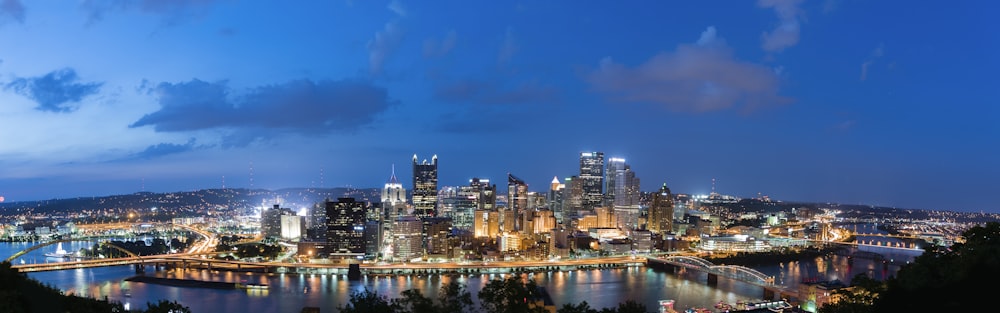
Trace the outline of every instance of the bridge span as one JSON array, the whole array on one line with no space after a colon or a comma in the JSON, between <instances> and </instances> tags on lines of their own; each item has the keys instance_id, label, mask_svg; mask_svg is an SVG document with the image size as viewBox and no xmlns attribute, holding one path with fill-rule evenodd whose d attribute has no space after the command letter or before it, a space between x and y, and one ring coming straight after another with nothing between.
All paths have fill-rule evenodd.
<instances>
[{"instance_id":1,"label":"bridge span","mask_svg":"<svg viewBox=\"0 0 1000 313\"><path fill-rule=\"evenodd\" d=\"M711 286L717 285L719 276L740 281L761 287L763 291L762 299L773 300L790 298L797 294L798 290L793 290L783 286L775 284L775 278L754 269L737 265L717 265L709 261L695 256L679 255L670 255L672 256L654 257L648 257L646 262L648 267L667 270L675 272L681 269L689 269L701 271L707 273L707 283Z\"/></svg>"}]
</instances>

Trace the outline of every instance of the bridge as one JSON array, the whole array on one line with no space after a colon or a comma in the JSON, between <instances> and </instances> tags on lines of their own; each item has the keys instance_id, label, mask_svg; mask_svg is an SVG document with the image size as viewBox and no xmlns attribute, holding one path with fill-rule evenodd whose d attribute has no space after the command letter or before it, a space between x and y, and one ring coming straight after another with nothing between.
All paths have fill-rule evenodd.
<instances>
[{"instance_id":1,"label":"bridge","mask_svg":"<svg viewBox=\"0 0 1000 313\"><path fill-rule=\"evenodd\" d=\"M33 246L24 250L18 252L5 259L5 261L13 263L14 260L30 252L44 248L55 244L64 243L69 243L75 241L79 241L86 240L86 238L79 238L75 239L66 239L49 241L44 243ZM98 241L98 245L108 247L124 253L130 257L128 258L139 258L139 255L136 254L108 241Z\"/></svg>"},{"instance_id":2,"label":"bridge","mask_svg":"<svg viewBox=\"0 0 1000 313\"><path fill-rule=\"evenodd\" d=\"M681 268L697 270L708 274L708 284L713 286L718 283L718 277L723 277L736 280L758 286L762 287L763 291L763 299L769 299L774 300L776 295L782 298L789 298L789 296L797 294L797 291L788 289L784 286L776 285L774 278L754 269L737 265L717 265L711 262L695 256L681 255L672 255L661 257L651 257L647 258L647 266L657 268L675 271Z\"/></svg>"}]
</instances>

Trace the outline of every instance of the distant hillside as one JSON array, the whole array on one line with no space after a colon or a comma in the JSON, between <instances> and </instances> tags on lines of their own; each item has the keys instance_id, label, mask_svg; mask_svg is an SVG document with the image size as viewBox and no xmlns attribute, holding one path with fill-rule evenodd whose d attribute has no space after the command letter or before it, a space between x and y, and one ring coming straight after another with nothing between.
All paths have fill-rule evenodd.
<instances>
[{"instance_id":1,"label":"distant hillside","mask_svg":"<svg viewBox=\"0 0 1000 313\"><path fill-rule=\"evenodd\" d=\"M311 206L326 199L335 199L341 197L354 197L356 200L378 202L380 197L380 188L355 188L339 187L337 188L291 188L275 190L251 189L207 189L195 191L163 193L141 192L132 194L95 197L82 197L62 199L0 203L0 216L8 216L28 214L62 215L90 211L148 210L152 208L175 209L190 209L210 207L222 207L236 210L277 204L281 206L296 209Z\"/></svg>"}]
</instances>

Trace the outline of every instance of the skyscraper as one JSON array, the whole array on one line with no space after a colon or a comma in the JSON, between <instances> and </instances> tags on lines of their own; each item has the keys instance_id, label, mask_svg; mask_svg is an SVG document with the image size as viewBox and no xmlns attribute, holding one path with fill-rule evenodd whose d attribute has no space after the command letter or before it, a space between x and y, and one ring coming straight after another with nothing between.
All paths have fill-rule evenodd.
<instances>
[{"instance_id":1,"label":"skyscraper","mask_svg":"<svg viewBox=\"0 0 1000 313\"><path fill-rule=\"evenodd\" d=\"M507 199L508 206L518 214L528 208L528 186L525 181L509 173L508 174L508 190Z\"/></svg>"},{"instance_id":2,"label":"skyscraper","mask_svg":"<svg viewBox=\"0 0 1000 313\"><path fill-rule=\"evenodd\" d=\"M605 205L609 206L620 207L638 205L639 191L639 180L635 175L630 166L624 158L609 158L607 165L605 184L605 195L606 201Z\"/></svg>"},{"instance_id":3,"label":"skyscraper","mask_svg":"<svg viewBox=\"0 0 1000 313\"><path fill-rule=\"evenodd\" d=\"M398 216L406 213L406 191L395 175L394 166L393 166L391 176L384 186L381 197L381 203L383 210L383 220L393 221Z\"/></svg>"},{"instance_id":4,"label":"skyscraper","mask_svg":"<svg viewBox=\"0 0 1000 313\"><path fill-rule=\"evenodd\" d=\"M364 232L366 224L366 216L365 203L361 202L357 202L354 198L339 198L336 202L326 201L327 221L327 248L331 256L342 257L348 257L363 256L365 252L365 245Z\"/></svg>"},{"instance_id":5,"label":"skyscraper","mask_svg":"<svg viewBox=\"0 0 1000 313\"><path fill-rule=\"evenodd\" d=\"M393 165L391 176L385 184L380 198L381 204L381 219L378 224L380 229L377 233L378 250L381 251L386 247L391 245L392 237L393 225L397 217L402 216L407 214L406 191L395 175L394 167Z\"/></svg>"},{"instance_id":6,"label":"skyscraper","mask_svg":"<svg viewBox=\"0 0 1000 313\"><path fill-rule=\"evenodd\" d=\"M672 231L674 200L669 188L664 183L660 189L652 195L652 200L649 209L649 213L647 223L647 229L653 233L662 235Z\"/></svg>"},{"instance_id":7,"label":"skyscraper","mask_svg":"<svg viewBox=\"0 0 1000 313\"><path fill-rule=\"evenodd\" d=\"M603 200L604 170L605 165L603 152L583 152L580 156L580 176L582 187L582 207L589 210L602 205Z\"/></svg>"},{"instance_id":8,"label":"skyscraper","mask_svg":"<svg viewBox=\"0 0 1000 313\"><path fill-rule=\"evenodd\" d=\"M427 217L434 216L437 202L438 172L437 155L433 156L431 162L424 160L419 163L416 153L413 157L413 195L414 215L418 217Z\"/></svg>"}]
</instances>

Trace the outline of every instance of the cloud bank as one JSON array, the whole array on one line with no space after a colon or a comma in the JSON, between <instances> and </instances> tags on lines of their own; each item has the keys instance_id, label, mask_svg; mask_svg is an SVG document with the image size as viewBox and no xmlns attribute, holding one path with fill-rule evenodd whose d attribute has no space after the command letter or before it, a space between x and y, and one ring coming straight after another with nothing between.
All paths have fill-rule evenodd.
<instances>
[{"instance_id":1,"label":"cloud bank","mask_svg":"<svg viewBox=\"0 0 1000 313\"><path fill-rule=\"evenodd\" d=\"M757 64L737 60L723 40L717 37L715 27L707 27L695 44L680 44L674 52L661 52L638 66L629 67L607 57L602 60L598 68L585 77L595 90L605 94L610 100L618 102L647 103L657 104L675 111L690 112L703 112L721 110L739 106L749 110L761 106L789 103L790 99L778 95L779 78L773 69Z\"/></svg>"},{"instance_id":2,"label":"cloud bank","mask_svg":"<svg viewBox=\"0 0 1000 313\"><path fill-rule=\"evenodd\" d=\"M24 78L17 78L5 85L5 90L12 90L38 103L36 110L54 112L72 112L77 108L71 104L81 101L85 97L98 92L103 83L78 83L79 77L73 68L63 68L38 77Z\"/></svg>"},{"instance_id":3,"label":"cloud bank","mask_svg":"<svg viewBox=\"0 0 1000 313\"><path fill-rule=\"evenodd\" d=\"M260 139L265 139L282 134L321 135L337 131L353 131L373 122L378 115L396 103L388 98L386 90L364 82L350 81L322 81L296 80L281 84L254 88L237 97L231 97L231 92L226 82L211 83L195 79L189 82L173 83L161 83L151 90L157 95L161 110L147 114L129 126L133 128L151 126L158 132L180 132L204 130L221 130L227 133L222 146L244 146Z\"/></svg>"}]
</instances>

